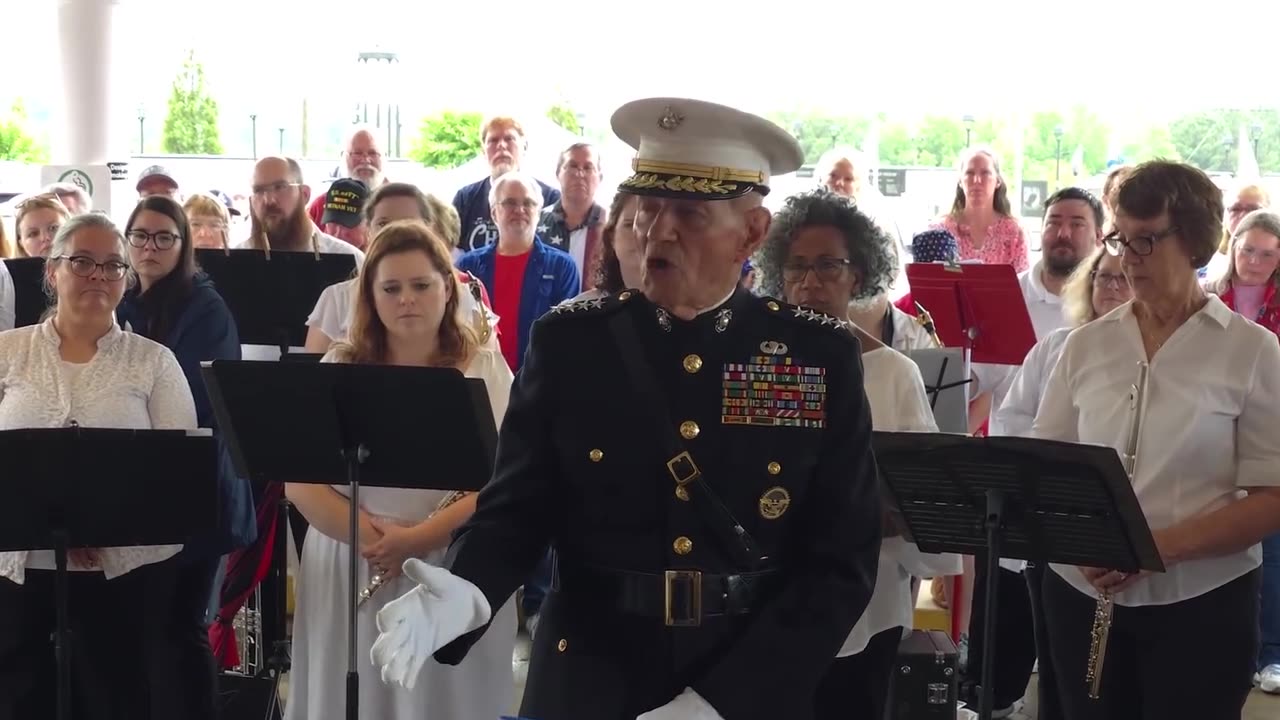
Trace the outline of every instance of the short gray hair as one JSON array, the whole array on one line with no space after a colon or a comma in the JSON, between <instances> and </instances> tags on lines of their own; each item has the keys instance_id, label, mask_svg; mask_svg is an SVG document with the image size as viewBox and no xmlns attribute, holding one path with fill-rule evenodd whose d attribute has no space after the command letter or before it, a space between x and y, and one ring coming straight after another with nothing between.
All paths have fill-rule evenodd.
<instances>
[{"instance_id":1,"label":"short gray hair","mask_svg":"<svg viewBox=\"0 0 1280 720\"><path fill-rule=\"evenodd\" d=\"M74 183L66 182L55 182L45 187L44 192L52 193L56 195L60 198L65 195L75 196L82 212L87 212L92 210L92 199L87 191Z\"/></svg>"},{"instance_id":2,"label":"short gray hair","mask_svg":"<svg viewBox=\"0 0 1280 720\"><path fill-rule=\"evenodd\" d=\"M110 217L100 212L91 212L72 217L59 228L50 245L49 254L46 262L50 264L65 254L75 234L85 229L100 229L111 233L116 238L119 255L127 266L130 262L128 248L123 233ZM44 290L50 301L50 312L56 305L56 294L49 280L52 269L51 266L44 279ZM126 274L127 287L131 287L135 279L132 267Z\"/></svg>"},{"instance_id":3,"label":"short gray hair","mask_svg":"<svg viewBox=\"0 0 1280 720\"><path fill-rule=\"evenodd\" d=\"M543 196L541 186L531 175L518 170L514 170L505 173L492 181L488 197L490 208L496 206L499 189L505 184L514 182L524 185L528 194L537 201L538 207L535 213L543 207Z\"/></svg>"}]
</instances>

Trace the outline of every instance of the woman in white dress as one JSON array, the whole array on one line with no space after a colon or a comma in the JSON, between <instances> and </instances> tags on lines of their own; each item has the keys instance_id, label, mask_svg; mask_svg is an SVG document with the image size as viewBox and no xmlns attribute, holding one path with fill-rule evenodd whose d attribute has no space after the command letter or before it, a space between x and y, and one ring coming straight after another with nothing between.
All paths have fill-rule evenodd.
<instances>
[{"instance_id":1,"label":"woman in white dress","mask_svg":"<svg viewBox=\"0 0 1280 720\"><path fill-rule=\"evenodd\" d=\"M485 380L496 422L500 424L506 409L512 376L501 356L480 346L471 326L460 318L456 308L464 290L455 279L447 246L425 225L412 220L389 224L375 235L357 283L350 339L329 351L323 361L456 368L467 376ZM293 661L285 720L340 720L344 712L347 633L348 504L345 486L288 485L287 494L311 524L304 544L294 625ZM475 494L466 494L451 504L442 504L449 492L371 487L361 491L359 549L364 558L357 584L366 587L375 573L386 582L358 611L357 657L366 658L378 632L375 618L384 603L413 589L417 585L400 575L402 563L412 557L440 565L452 532L474 512ZM513 705L512 651L516 634L514 603L507 602L494 617L494 626L460 666L429 665L412 691L382 684L377 669L364 660L360 666L360 716L382 720L451 720L465 718L497 718ZM430 455L423 453L423 470L430 471Z\"/></svg>"},{"instance_id":2,"label":"woman in white dress","mask_svg":"<svg viewBox=\"0 0 1280 720\"><path fill-rule=\"evenodd\" d=\"M791 197L776 215L759 256L765 292L784 295L788 303L810 307L849 322L851 302L881 295L897 271L897 257L890 237L845 197L823 189ZM926 555L901 536L901 521L889 516L885 523L875 588L867 608L820 683L815 698L814 717L884 718L889 684L901 637L912 627L914 578L959 573L962 565L959 555ZM848 326L861 339L865 390L876 431L938 432L917 365L910 359L850 321Z\"/></svg>"}]
</instances>

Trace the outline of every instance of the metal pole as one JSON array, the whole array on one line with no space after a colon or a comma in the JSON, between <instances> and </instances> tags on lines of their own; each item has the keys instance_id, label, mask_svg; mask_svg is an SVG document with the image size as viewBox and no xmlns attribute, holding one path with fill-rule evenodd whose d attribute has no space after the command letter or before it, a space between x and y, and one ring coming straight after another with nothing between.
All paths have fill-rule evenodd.
<instances>
[{"instance_id":1,"label":"metal pole","mask_svg":"<svg viewBox=\"0 0 1280 720\"><path fill-rule=\"evenodd\" d=\"M258 156L256 145L256 114L250 114L251 124L251 145L253 158L256 160Z\"/></svg>"},{"instance_id":2,"label":"metal pole","mask_svg":"<svg viewBox=\"0 0 1280 720\"><path fill-rule=\"evenodd\" d=\"M145 154L145 132L144 130L145 116L139 115L138 119L139 121L139 155Z\"/></svg>"},{"instance_id":3,"label":"metal pole","mask_svg":"<svg viewBox=\"0 0 1280 720\"><path fill-rule=\"evenodd\" d=\"M1055 161L1055 188L1057 188L1060 183L1060 171L1061 149L1061 138L1056 138Z\"/></svg>"},{"instance_id":4,"label":"metal pole","mask_svg":"<svg viewBox=\"0 0 1280 720\"><path fill-rule=\"evenodd\" d=\"M284 140L285 128L282 127L278 129L279 135L279 152L282 156L284 152Z\"/></svg>"}]
</instances>

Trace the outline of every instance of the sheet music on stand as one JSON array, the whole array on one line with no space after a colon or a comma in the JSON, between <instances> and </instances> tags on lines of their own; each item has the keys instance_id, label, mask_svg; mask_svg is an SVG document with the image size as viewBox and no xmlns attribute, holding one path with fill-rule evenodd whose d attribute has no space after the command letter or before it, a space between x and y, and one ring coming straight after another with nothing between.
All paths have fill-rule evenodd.
<instances>
[{"instance_id":1,"label":"sheet music on stand","mask_svg":"<svg viewBox=\"0 0 1280 720\"><path fill-rule=\"evenodd\" d=\"M964 350L958 348L926 348L911 350L906 353L919 367L936 424L941 432L948 433L968 434L968 404L970 397L970 374Z\"/></svg>"}]
</instances>

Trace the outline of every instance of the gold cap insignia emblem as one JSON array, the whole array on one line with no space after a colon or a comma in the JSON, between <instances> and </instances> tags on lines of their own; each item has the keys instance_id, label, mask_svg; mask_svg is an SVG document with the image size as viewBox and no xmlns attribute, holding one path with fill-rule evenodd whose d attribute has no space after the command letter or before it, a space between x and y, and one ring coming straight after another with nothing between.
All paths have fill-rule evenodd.
<instances>
[{"instance_id":1,"label":"gold cap insignia emblem","mask_svg":"<svg viewBox=\"0 0 1280 720\"><path fill-rule=\"evenodd\" d=\"M785 355L788 351L788 347L785 343L770 340L762 342L760 346L761 352L767 355Z\"/></svg>"},{"instance_id":2,"label":"gold cap insignia emblem","mask_svg":"<svg viewBox=\"0 0 1280 720\"><path fill-rule=\"evenodd\" d=\"M759 499L759 511L762 517L768 520L774 520L780 518L788 509L791 499L788 491L781 487L773 487L766 491Z\"/></svg>"},{"instance_id":3,"label":"gold cap insignia emblem","mask_svg":"<svg viewBox=\"0 0 1280 720\"><path fill-rule=\"evenodd\" d=\"M668 105L664 110L663 115L659 118L658 123L659 128L668 131L674 131L681 125L685 118Z\"/></svg>"}]
</instances>

